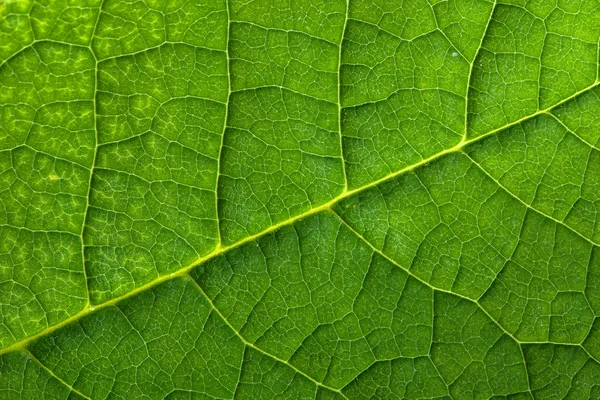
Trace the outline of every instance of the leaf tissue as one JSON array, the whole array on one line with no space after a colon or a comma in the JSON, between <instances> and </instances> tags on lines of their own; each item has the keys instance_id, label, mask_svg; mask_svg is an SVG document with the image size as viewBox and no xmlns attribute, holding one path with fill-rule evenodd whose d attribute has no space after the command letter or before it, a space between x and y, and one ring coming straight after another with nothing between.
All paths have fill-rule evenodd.
<instances>
[{"instance_id":1,"label":"leaf tissue","mask_svg":"<svg viewBox=\"0 0 600 400\"><path fill-rule=\"evenodd\" d=\"M0 399L573 399L600 399L600 90L599 67L600 0L0 0Z\"/></svg>"}]
</instances>

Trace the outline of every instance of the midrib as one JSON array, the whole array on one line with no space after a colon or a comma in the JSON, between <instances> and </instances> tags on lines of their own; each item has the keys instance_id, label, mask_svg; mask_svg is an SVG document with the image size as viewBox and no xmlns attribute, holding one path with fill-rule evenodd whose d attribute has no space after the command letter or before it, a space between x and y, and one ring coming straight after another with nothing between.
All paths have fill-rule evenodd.
<instances>
[{"instance_id":1,"label":"midrib","mask_svg":"<svg viewBox=\"0 0 600 400\"><path fill-rule=\"evenodd\" d=\"M79 320L95 312L113 305L176 277L186 276L192 269L209 260L227 252L257 239L290 224L307 217L329 209L340 201L367 190L441 158L447 154L459 152L467 146L514 126L548 112L557 107L587 92L600 85L600 80L577 92L555 104L545 109L541 110L475 138L462 140L456 145L452 147L376 180L366 185L350 190L346 190L328 202L276 224L260 232L229 245L219 245L210 253L198 258L186 266L172 273L161 276L127 293L97 305L88 305L77 313L57 324L48 327L36 334L16 342L0 350L0 356L11 351L26 349L29 344L71 323Z\"/></svg>"}]
</instances>

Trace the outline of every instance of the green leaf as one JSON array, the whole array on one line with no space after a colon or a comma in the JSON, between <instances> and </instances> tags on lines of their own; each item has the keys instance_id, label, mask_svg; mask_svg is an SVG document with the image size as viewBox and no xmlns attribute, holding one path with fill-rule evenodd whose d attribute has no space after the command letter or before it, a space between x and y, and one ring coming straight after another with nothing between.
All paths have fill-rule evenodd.
<instances>
[{"instance_id":1,"label":"green leaf","mask_svg":"<svg viewBox=\"0 0 600 400\"><path fill-rule=\"evenodd\" d=\"M599 66L600 0L447 0L162 0L0 0L0 399L235 399L305 398L328 399L408 398L509 399L600 398L600 95Z\"/></svg>"}]
</instances>

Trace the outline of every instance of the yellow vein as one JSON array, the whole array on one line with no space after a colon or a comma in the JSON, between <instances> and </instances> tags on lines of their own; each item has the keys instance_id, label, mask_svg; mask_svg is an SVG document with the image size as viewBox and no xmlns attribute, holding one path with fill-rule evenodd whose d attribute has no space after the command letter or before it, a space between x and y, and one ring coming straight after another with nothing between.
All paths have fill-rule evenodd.
<instances>
[{"instance_id":1,"label":"yellow vein","mask_svg":"<svg viewBox=\"0 0 600 400\"><path fill-rule=\"evenodd\" d=\"M363 186L355 189L343 192L328 202L273 225L259 232L232 244L218 247L211 252L198 258L188 265L172 273L160 276L153 280L127 293L95 306L87 306L77 313L55 325L46 328L38 333L14 343L0 350L0 355L11 351L25 348L30 343L88 315L97 310L102 309L134 296L164 282L179 276L184 276L195 267L222 254L244 245L283 227L310 216L329 209L335 204L344 199L374 187L382 183L426 165L448 154L455 153L463 149L464 147L542 114L598 86L600 82L596 83L572 95L553 106L530 115L491 131L486 134L466 141L462 141L453 147L445 150Z\"/></svg>"}]
</instances>

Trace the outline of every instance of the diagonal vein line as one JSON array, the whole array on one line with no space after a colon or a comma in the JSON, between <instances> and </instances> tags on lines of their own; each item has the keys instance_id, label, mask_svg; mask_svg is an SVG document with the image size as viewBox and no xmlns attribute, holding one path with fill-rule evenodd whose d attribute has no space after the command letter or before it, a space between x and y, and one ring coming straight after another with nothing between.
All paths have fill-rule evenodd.
<instances>
[{"instance_id":1,"label":"diagonal vein line","mask_svg":"<svg viewBox=\"0 0 600 400\"><path fill-rule=\"evenodd\" d=\"M295 371L296 373L301 375L308 379L319 387L319 386L339 394L346 399L348 398L339 390L326 385L318 381L288 362L258 347L252 343L247 341L230 323L215 305L213 302L200 285L190 276L186 274L186 278L192 282L196 288L200 291L211 307L242 342L246 348L251 348L272 359L289 367Z\"/></svg>"},{"instance_id":2,"label":"diagonal vein line","mask_svg":"<svg viewBox=\"0 0 600 400\"><path fill-rule=\"evenodd\" d=\"M339 221L351 232L358 238L366 244L375 252L419 282L428 287L432 290L445 293L468 301L476 305L502 332L513 340L519 347L530 344L550 344L566 346L579 347L593 360L598 362L583 346L582 344L566 343L547 341L539 343L537 342L526 342L518 340L515 336L503 327L499 322L495 320L481 304L479 301L451 291L436 287L423 279L417 276L407 268L404 267L378 249L351 226L338 214L332 210L331 213L336 216ZM526 363L524 359L524 364L526 367Z\"/></svg>"},{"instance_id":3,"label":"diagonal vein line","mask_svg":"<svg viewBox=\"0 0 600 400\"><path fill-rule=\"evenodd\" d=\"M447 154L457 152L471 144L481 141L486 138L532 119L540 115L545 114L565 103L595 88L600 85L600 80L593 84L577 92L555 104L545 109L541 110L512 122L503 126L490 131L484 134L467 140L463 140L454 146L431 156L416 163L378 179L368 184L344 193L334 200L336 202L342 199L371 188L405 173L416 169L433 161Z\"/></svg>"},{"instance_id":4,"label":"diagonal vein line","mask_svg":"<svg viewBox=\"0 0 600 400\"><path fill-rule=\"evenodd\" d=\"M47 367L34 355L28 350L24 350L25 353L44 370L52 377L57 380L63 385L68 388L73 392L82 397L86 399L91 400L90 398L74 388L69 384L61 378L56 375L52 370Z\"/></svg>"},{"instance_id":5,"label":"diagonal vein line","mask_svg":"<svg viewBox=\"0 0 600 400\"><path fill-rule=\"evenodd\" d=\"M547 115L548 115L558 122L564 129L582 142L589 146L592 149L600 151L600 147L597 147L597 145L593 144L582 137L574 130L569 127L557 116L552 112L548 112Z\"/></svg>"},{"instance_id":6,"label":"diagonal vein line","mask_svg":"<svg viewBox=\"0 0 600 400\"><path fill-rule=\"evenodd\" d=\"M504 130L545 113L600 85L600 80L582 90L573 94L552 106L525 117L475 138L461 142L453 147L435 154L412 165L390 174L364 186L343 192L338 196L328 202L288 219L273 225L266 229L232 244L218 247L210 253L197 259L188 265L172 273L161 276L125 294L100 304L86 307L74 315L31 336L14 343L0 350L0 356L8 352L26 348L30 343L90 314L95 311L102 309L134 296L159 284L179 276L186 276L189 271L208 260L255 240L284 226L290 225L299 220L329 209L335 204L347 198L426 165L448 154L455 153L459 151L470 144L477 142Z\"/></svg>"},{"instance_id":7,"label":"diagonal vein line","mask_svg":"<svg viewBox=\"0 0 600 400\"><path fill-rule=\"evenodd\" d=\"M495 178L485 169L468 154L465 151L463 154L480 170L489 178L499 187L509 195L513 198L518 201L522 204L528 209L564 227L571 232L577 235L594 246L600 246L600 243L597 243L590 239L584 236L573 228L568 225L563 221L557 219L535 208L530 204L524 201L510 191Z\"/></svg>"}]
</instances>

